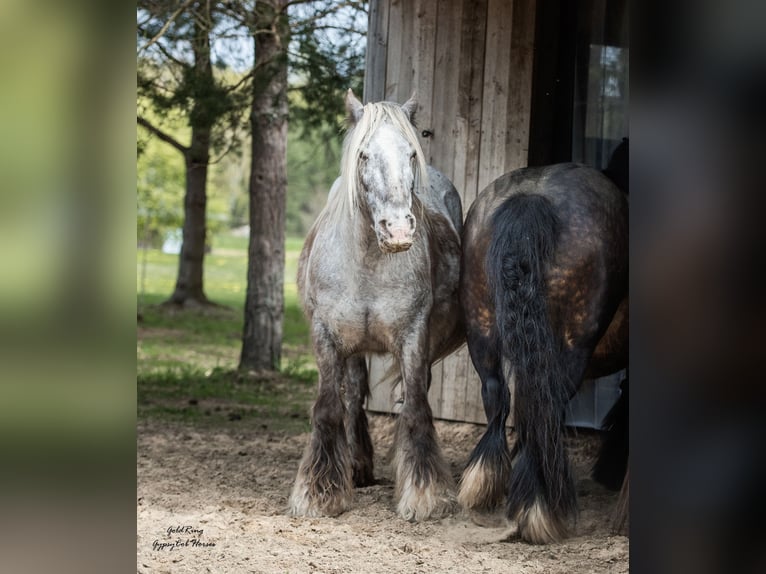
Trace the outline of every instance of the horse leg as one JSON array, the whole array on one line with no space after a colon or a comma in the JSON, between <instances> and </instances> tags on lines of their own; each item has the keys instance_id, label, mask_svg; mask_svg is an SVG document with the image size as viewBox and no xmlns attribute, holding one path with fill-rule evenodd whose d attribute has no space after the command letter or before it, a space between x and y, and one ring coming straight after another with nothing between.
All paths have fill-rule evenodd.
<instances>
[{"instance_id":1,"label":"horse leg","mask_svg":"<svg viewBox=\"0 0 766 574\"><path fill-rule=\"evenodd\" d=\"M616 506L613 513L612 524L613 530L617 533L628 534L629 527L628 523L629 519L629 469L627 467Z\"/></svg>"},{"instance_id":2,"label":"horse leg","mask_svg":"<svg viewBox=\"0 0 766 574\"><path fill-rule=\"evenodd\" d=\"M620 396L605 418L602 428L605 433L597 460L593 468L592 477L599 483L612 490L620 489L625 477L628 462L629 446L629 384L628 379L624 379L620 385L621 391Z\"/></svg>"},{"instance_id":3,"label":"horse leg","mask_svg":"<svg viewBox=\"0 0 766 574\"><path fill-rule=\"evenodd\" d=\"M322 325L314 324L313 329L314 348L319 374L318 395L312 410L312 431L309 443L301 461L289 504L289 512L293 515L314 516L325 515L332 516L342 513L349 507L352 496L352 473L344 421L345 408L340 392L340 384L345 374L345 361L339 354L327 330Z\"/></svg>"},{"instance_id":4,"label":"horse leg","mask_svg":"<svg viewBox=\"0 0 766 574\"><path fill-rule=\"evenodd\" d=\"M396 495L398 500L397 511L405 520L418 521L441 515L451 507L449 492L452 485L452 480L438 443L427 393L428 372L430 368L426 359L425 328L413 336L418 339L403 346L400 360L405 391L404 405L397 421L394 464L396 475Z\"/></svg>"},{"instance_id":5,"label":"horse leg","mask_svg":"<svg viewBox=\"0 0 766 574\"><path fill-rule=\"evenodd\" d=\"M486 366L497 363L497 356L487 350L491 348L487 344L471 345L473 359L482 382L482 399L487 421L487 426L484 434L471 454L461 479L458 500L462 507L469 509L494 510L505 498L511 466L511 460L508 449L505 426L510 410L510 392L501 371Z\"/></svg>"},{"instance_id":6,"label":"horse leg","mask_svg":"<svg viewBox=\"0 0 766 574\"><path fill-rule=\"evenodd\" d=\"M558 381L549 376L534 382L528 380L516 381L514 403L516 443L514 447L514 461L508 497L508 517L517 522L521 538L532 543L543 544L559 541L569 534L570 520L577 515L577 505L574 481L564 441L564 410L567 403L575 393L585 371L589 354L587 350L578 349L562 353L550 359L554 364L558 363L560 368L554 371ZM540 383L551 386L543 388Z\"/></svg>"},{"instance_id":7,"label":"horse leg","mask_svg":"<svg viewBox=\"0 0 766 574\"><path fill-rule=\"evenodd\" d=\"M629 464L628 441L628 420L629 382L627 378L621 384L622 394L613 408L607 416L607 422L611 422L597 462L594 468L594 479L607 474L606 467L616 470L611 478L615 478L621 474L623 478L617 504L613 513L612 526L615 533L622 533L627 535L629 527Z\"/></svg>"},{"instance_id":8,"label":"horse leg","mask_svg":"<svg viewBox=\"0 0 766 574\"><path fill-rule=\"evenodd\" d=\"M373 472L373 447L368 428L368 421L364 408L364 401L369 394L368 373L364 355L358 355L348 358L346 365L346 376L345 383L347 407L347 423L346 428L349 447L354 485L358 487L371 485L375 483Z\"/></svg>"}]
</instances>

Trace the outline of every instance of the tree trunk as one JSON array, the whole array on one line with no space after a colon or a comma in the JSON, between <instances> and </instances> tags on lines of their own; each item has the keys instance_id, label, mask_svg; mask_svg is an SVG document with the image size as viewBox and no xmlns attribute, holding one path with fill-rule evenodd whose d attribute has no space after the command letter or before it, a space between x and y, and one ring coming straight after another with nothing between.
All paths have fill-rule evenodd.
<instances>
[{"instance_id":1,"label":"tree trunk","mask_svg":"<svg viewBox=\"0 0 766 574\"><path fill-rule=\"evenodd\" d=\"M199 304L208 304L209 301L204 293L203 284L203 268L206 239L206 187L209 156L210 129L193 128L191 148L185 159L186 165L186 189L184 203L184 220L182 236L182 242L177 279L174 291L168 302L180 305Z\"/></svg>"},{"instance_id":2,"label":"tree trunk","mask_svg":"<svg viewBox=\"0 0 766 574\"><path fill-rule=\"evenodd\" d=\"M285 8L287 0L265 0L256 3L256 21L254 39L256 73L253 80L253 100L251 112L252 142L252 163L249 190L249 211L250 233L243 340L240 362L240 370L272 371L280 369L284 294L286 171L287 115L287 48L289 40L289 27Z\"/></svg>"},{"instance_id":3,"label":"tree trunk","mask_svg":"<svg viewBox=\"0 0 766 574\"><path fill-rule=\"evenodd\" d=\"M206 305L210 303L203 290L203 269L206 239L206 193L207 177L210 155L212 124L211 115L205 108L209 89L214 83L210 54L210 27L212 22L208 4L200 1L197 12L200 19L195 20L194 38L192 44L194 55L194 73L197 80L194 106L190 114L191 143L185 154L186 178L186 187L184 203L184 222L182 230L182 242L177 279L174 291L167 303L179 305Z\"/></svg>"}]
</instances>

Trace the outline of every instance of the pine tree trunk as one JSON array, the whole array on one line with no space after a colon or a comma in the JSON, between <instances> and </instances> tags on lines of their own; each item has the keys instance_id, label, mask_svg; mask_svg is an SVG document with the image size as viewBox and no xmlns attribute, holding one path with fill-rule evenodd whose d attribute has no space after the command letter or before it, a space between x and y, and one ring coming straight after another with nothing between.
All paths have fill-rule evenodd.
<instances>
[{"instance_id":1,"label":"pine tree trunk","mask_svg":"<svg viewBox=\"0 0 766 574\"><path fill-rule=\"evenodd\" d=\"M184 202L184 220L182 236L182 242L176 286L169 302L179 305L208 304L209 302L203 291L203 268L206 238L206 184L209 159L209 145L210 137L209 130L193 128L191 148L186 158L186 190Z\"/></svg>"},{"instance_id":2,"label":"pine tree trunk","mask_svg":"<svg viewBox=\"0 0 766 574\"><path fill-rule=\"evenodd\" d=\"M182 230L182 242L177 279L174 291L167 303L186 306L211 304L203 290L203 270L206 240L206 193L207 177L210 155L212 125L211 116L205 109L207 92L214 83L210 54L210 25L211 19L208 6L201 3L197 13L204 21L195 21L194 39L192 43L194 54L194 74L197 80L194 108L190 114L191 140L189 148L185 154L186 178L186 187L184 203L184 222Z\"/></svg>"},{"instance_id":3,"label":"pine tree trunk","mask_svg":"<svg viewBox=\"0 0 766 574\"><path fill-rule=\"evenodd\" d=\"M271 371L280 369L284 296L286 172L287 114L287 49L289 38L289 28L284 7L288 0L269 0L256 3L256 29L260 32L254 35L256 73L253 82L254 93L251 113L252 141L252 163L249 190L249 211L250 233L243 340L240 362L240 370ZM263 33L270 28L274 33Z\"/></svg>"}]
</instances>

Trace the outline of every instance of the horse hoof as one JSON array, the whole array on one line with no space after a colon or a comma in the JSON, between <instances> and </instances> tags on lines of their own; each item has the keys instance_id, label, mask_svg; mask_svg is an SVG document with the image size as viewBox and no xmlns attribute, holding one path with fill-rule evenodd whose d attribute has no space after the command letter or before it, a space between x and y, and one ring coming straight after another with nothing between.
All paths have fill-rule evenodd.
<instances>
[{"instance_id":1,"label":"horse hoof","mask_svg":"<svg viewBox=\"0 0 766 574\"><path fill-rule=\"evenodd\" d=\"M376 481L371 467L366 467L364 468L354 468L353 473L353 483L355 487L363 487L375 485Z\"/></svg>"},{"instance_id":2,"label":"horse hoof","mask_svg":"<svg viewBox=\"0 0 766 574\"><path fill-rule=\"evenodd\" d=\"M403 486L397 507L398 514L407 521L417 522L444 517L454 510L454 503L447 487L434 484L423 487L419 487L412 484L408 484Z\"/></svg>"},{"instance_id":3,"label":"horse hoof","mask_svg":"<svg viewBox=\"0 0 766 574\"><path fill-rule=\"evenodd\" d=\"M297 480L289 499L288 514L292 516L317 517L324 516L333 517L343 513L350 508L352 496L348 490L340 489L336 487L323 490L316 488L310 489L308 484Z\"/></svg>"},{"instance_id":4,"label":"horse hoof","mask_svg":"<svg viewBox=\"0 0 766 574\"><path fill-rule=\"evenodd\" d=\"M458 499L460 506L468 510L485 510L490 511L496 509L505 498L504 489L507 474L497 470L490 465L486 464L483 458L470 464L465 470L461 478Z\"/></svg>"},{"instance_id":5,"label":"horse hoof","mask_svg":"<svg viewBox=\"0 0 766 574\"><path fill-rule=\"evenodd\" d=\"M548 544L558 542L562 540L568 536L569 530L565 519L550 512L543 508L539 501L535 501L530 507L526 508L519 513L516 518L518 526L520 539L532 544Z\"/></svg>"}]
</instances>

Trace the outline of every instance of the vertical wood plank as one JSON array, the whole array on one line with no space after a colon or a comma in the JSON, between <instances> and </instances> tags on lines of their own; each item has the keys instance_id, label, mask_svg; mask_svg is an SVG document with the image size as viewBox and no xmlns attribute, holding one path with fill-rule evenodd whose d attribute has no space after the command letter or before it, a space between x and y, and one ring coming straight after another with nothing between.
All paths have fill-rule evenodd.
<instances>
[{"instance_id":1,"label":"vertical wood plank","mask_svg":"<svg viewBox=\"0 0 766 574\"><path fill-rule=\"evenodd\" d=\"M366 409L377 412L398 412L396 402L401 395L401 385L392 386L389 381L382 381L383 375L391 364L393 359L388 355L370 355L367 359L370 388L370 395L366 401Z\"/></svg>"},{"instance_id":2,"label":"vertical wood plank","mask_svg":"<svg viewBox=\"0 0 766 574\"><path fill-rule=\"evenodd\" d=\"M431 367L432 381L428 393L428 402L431 407L433 416L436 418L443 419L445 410L444 403L444 366L442 360Z\"/></svg>"},{"instance_id":3,"label":"vertical wood plank","mask_svg":"<svg viewBox=\"0 0 766 574\"><path fill-rule=\"evenodd\" d=\"M462 364L466 365L465 379L466 389L465 408L464 421L484 424L487 423L481 393L481 381L474 369L469 355L466 361Z\"/></svg>"},{"instance_id":4,"label":"vertical wood plank","mask_svg":"<svg viewBox=\"0 0 766 574\"><path fill-rule=\"evenodd\" d=\"M483 88L482 123L482 133L479 164L478 191L482 190L492 181L503 174L505 163L505 137L507 129L508 95L510 87L510 72L513 8L513 2L502 0L489 0L487 24L486 55Z\"/></svg>"},{"instance_id":5,"label":"vertical wood plank","mask_svg":"<svg viewBox=\"0 0 766 574\"><path fill-rule=\"evenodd\" d=\"M367 51L365 71L363 102L378 101L385 99L386 71L388 48L388 31L389 9L390 0L370 0L367 45Z\"/></svg>"},{"instance_id":6,"label":"vertical wood plank","mask_svg":"<svg viewBox=\"0 0 766 574\"><path fill-rule=\"evenodd\" d=\"M402 5L401 30L400 77L396 94L392 99L397 102L401 103L407 100L412 93L415 86L415 54L418 44L418 31L416 27L416 6L414 0L400 0Z\"/></svg>"},{"instance_id":7,"label":"vertical wood plank","mask_svg":"<svg viewBox=\"0 0 766 574\"><path fill-rule=\"evenodd\" d=\"M430 0L416 0L414 4L415 10L415 26L414 35L416 39L416 49L414 57L414 76L413 87L417 94L418 106L416 117L419 133L426 128L430 128L434 114L433 106L436 32L437 16L437 3ZM424 152L427 162L430 155L431 139L420 136L419 140Z\"/></svg>"},{"instance_id":8,"label":"vertical wood plank","mask_svg":"<svg viewBox=\"0 0 766 574\"><path fill-rule=\"evenodd\" d=\"M456 186L462 189L461 194L465 215L476 196L477 192L482 121L483 100L482 96L485 62L487 56L485 52L488 12L488 0L473 1L463 0L460 30L460 42L461 46L457 98L457 117L453 160ZM445 361L445 383L460 401L460 408L453 409L446 418L478 422L475 406L477 394L480 403L480 383L471 363L467 347L463 347ZM478 414L483 415L483 407Z\"/></svg>"},{"instance_id":9,"label":"vertical wood plank","mask_svg":"<svg viewBox=\"0 0 766 574\"><path fill-rule=\"evenodd\" d=\"M453 182L462 198L464 185L462 180L456 177L456 164L454 156L457 143L458 121L458 97L462 43L460 37L463 4L462 0L439 0L437 7L438 26L436 30L433 79L432 118L429 124L420 123L423 128L429 128L433 133L427 158L430 164L441 171Z\"/></svg>"},{"instance_id":10,"label":"vertical wood plank","mask_svg":"<svg viewBox=\"0 0 766 574\"><path fill-rule=\"evenodd\" d=\"M464 0L463 17L461 27L461 42L462 48L460 66L458 98L459 134L464 145L456 145L454 162L463 172L463 199L464 213L468 210L477 195L483 108L483 93L488 6L488 0L471 1Z\"/></svg>"},{"instance_id":11,"label":"vertical wood plank","mask_svg":"<svg viewBox=\"0 0 766 574\"><path fill-rule=\"evenodd\" d=\"M389 4L386 73L384 95L382 99L394 101L398 98L400 84L403 80L402 58L403 40L403 0L388 0Z\"/></svg>"},{"instance_id":12,"label":"vertical wood plank","mask_svg":"<svg viewBox=\"0 0 766 574\"><path fill-rule=\"evenodd\" d=\"M463 359L463 351L460 350L445 358L443 362L444 374L441 405L442 404L441 418L449 420L464 420L465 416L466 393L467 387L465 383L466 368L466 363Z\"/></svg>"},{"instance_id":13,"label":"vertical wood plank","mask_svg":"<svg viewBox=\"0 0 766 574\"><path fill-rule=\"evenodd\" d=\"M434 31L432 83L431 91L432 110L430 119L420 117L419 122L420 129L429 128L433 135L423 147L429 163L441 171L452 181L462 198L463 184L454 177L454 162L455 136L457 120L457 97L461 43L455 40L459 38L462 13L462 0L441 0L434 4L434 17L437 24ZM429 395L429 399L435 417L445 419L455 419L455 406L459 403L455 392L456 382L453 358L449 357L434 366L432 370L433 380Z\"/></svg>"},{"instance_id":14,"label":"vertical wood plank","mask_svg":"<svg viewBox=\"0 0 766 574\"><path fill-rule=\"evenodd\" d=\"M514 0L511 54L510 64L513 81L512 89L509 90L508 109L508 126L505 143L505 159L503 173L527 166L529 144L534 60L535 16L536 0Z\"/></svg>"}]
</instances>

